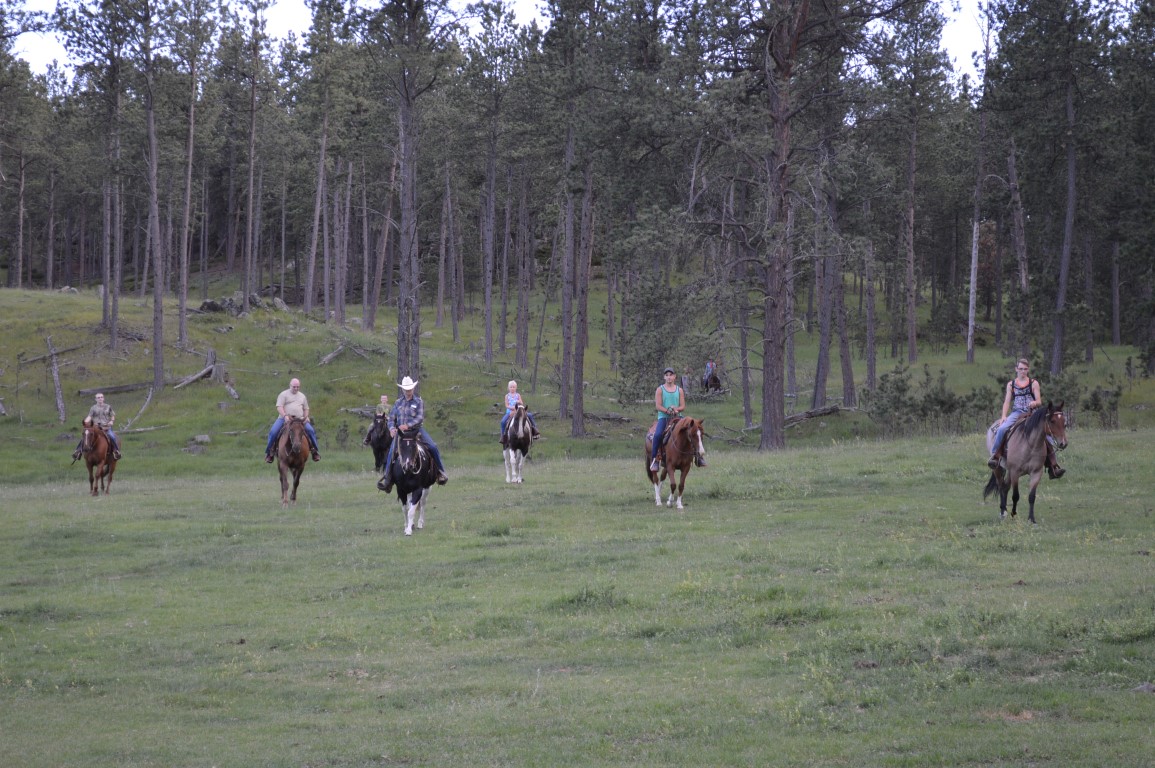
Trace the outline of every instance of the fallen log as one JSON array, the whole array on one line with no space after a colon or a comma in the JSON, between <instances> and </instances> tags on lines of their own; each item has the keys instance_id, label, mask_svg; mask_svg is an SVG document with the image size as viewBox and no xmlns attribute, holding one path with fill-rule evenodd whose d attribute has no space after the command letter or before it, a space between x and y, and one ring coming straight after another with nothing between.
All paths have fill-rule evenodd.
<instances>
[{"instance_id":1,"label":"fallen log","mask_svg":"<svg viewBox=\"0 0 1155 768\"><path fill-rule=\"evenodd\" d=\"M210 348L207 354L206 365L202 370L183 379L172 387L174 390L179 389L193 382L214 374L217 365L216 360L216 354L215 350Z\"/></svg>"},{"instance_id":2,"label":"fallen log","mask_svg":"<svg viewBox=\"0 0 1155 768\"><path fill-rule=\"evenodd\" d=\"M836 405L825 407L787 416L784 421L784 426L793 426L802 422L808 419L837 414L842 410L840 406Z\"/></svg>"},{"instance_id":3,"label":"fallen log","mask_svg":"<svg viewBox=\"0 0 1155 768\"><path fill-rule=\"evenodd\" d=\"M346 347L345 343L342 342L336 349L321 359L319 365L325 365L329 363L339 355Z\"/></svg>"},{"instance_id":4,"label":"fallen log","mask_svg":"<svg viewBox=\"0 0 1155 768\"><path fill-rule=\"evenodd\" d=\"M135 391L152 387L153 383L151 381L140 383L81 389L76 391L78 395L94 395L98 393L113 394ZM177 382L176 378L165 382L166 386Z\"/></svg>"}]
</instances>

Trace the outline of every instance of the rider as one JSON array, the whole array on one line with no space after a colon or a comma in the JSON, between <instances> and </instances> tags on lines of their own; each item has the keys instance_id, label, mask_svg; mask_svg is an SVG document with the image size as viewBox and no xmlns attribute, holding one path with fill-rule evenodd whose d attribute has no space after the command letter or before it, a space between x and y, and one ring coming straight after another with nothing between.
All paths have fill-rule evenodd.
<instances>
[{"instance_id":1,"label":"rider","mask_svg":"<svg viewBox=\"0 0 1155 768\"><path fill-rule=\"evenodd\" d=\"M993 471L999 468L999 456L1008 433L1012 426L1034 409L1042 404L1040 383L1029 376L1029 361L1020 358L1016 364L1016 377L1007 383L1002 413L992 446L992 452L987 464ZM1058 465L1053 449L1048 441L1046 465L1048 475L1054 479L1060 479L1065 473L1065 469Z\"/></svg>"},{"instance_id":2,"label":"rider","mask_svg":"<svg viewBox=\"0 0 1155 768\"><path fill-rule=\"evenodd\" d=\"M111 406L105 402L105 397L103 393L96 393L95 400L83 422L85 426L95 425L102 428L111 441L113 452L113 459L119 461L121 457L119 441L112 428L115 421L115 413ZM77 460L81 457L83 450L83 437L73 454L73 459Z\"/></svg>"},{"instance_id":3,"label":"rider","mask_svg":"<svg viewBox=\"0 0 1155 768\"><path fill-rule=\"evenodd\" d=\"M658 472L659 464L657 456L669 418L679 416L685 410L685 396L684 391L676 382L674 368L666 367L663 372L665 381L655 390L654 401L657 417L657 423L651 448L650 471Z\"/></svg>"},{"instance_id":4,"label":"rider","mask_svg":"<svg viewBox=\"0 0 1155 768\"><path fill-rule=\"evenodd\" d=\"M500 441L504 446L506 442L506 429L511 415L513 411L519 404L524 405L524 402L517 390L518 385L515 379L508 382L508 391L505 397L505 412L501 420L500 431L501 438ZM541 437L540 433L537 428L533 414L529 412L527 407L527 416L530 422L531 427L532 439L536 440Z\"/></svg>"},{"instance_id":5,"label":"rider","mask_svg":"<svg viewBox=\"0 0 1155 768\"><path fill-rule=\"evenodd\" d=\"M271 464L274 460L274 444L288 417L296 417L304 420L306 432L310 442L313 461L320 461L320 457L314 428L309 418L310 411L307 399L304 393L300 391L301 384L298 378L292 378L289 388L280 393L276 402L276 407L279 415L270 429L266 448L265 461Z\"/></svg>"},{"instance_id":6,"label":"rider","mask_svg":"<svg viewBox=\"0 0 1155 768\"><path fill-rule=\"evenodd\" d=\"M424 416L424 402L415 392L417 381L406 375L399 385L404 396L396 400L389 416L390 435L395 438L399 432L408 434L417 431L432 453L437 469L437 484L444 485L448 480L437 445L433 441L423 426ZM393 484L391 472L394 451L390 450L387 456L384 475L377 485L380 490L390 492Z\"/></svg>"},{"instance_id":7,"label":"rider","mask_svg":"<svg viewBox=\"0 0 1155 768\"><path fill-rule=\"evenodd\" d=\"M380 417L387 416L390 410L388 402L388 395L383 393L380 397L380 401L375 410L376 417ZM371 438L373 431L371 427L367 432L363 441L363 445L368 446L371 444ZM376 425L376 418L374 422Z\"/></svg>"}]
</instances>

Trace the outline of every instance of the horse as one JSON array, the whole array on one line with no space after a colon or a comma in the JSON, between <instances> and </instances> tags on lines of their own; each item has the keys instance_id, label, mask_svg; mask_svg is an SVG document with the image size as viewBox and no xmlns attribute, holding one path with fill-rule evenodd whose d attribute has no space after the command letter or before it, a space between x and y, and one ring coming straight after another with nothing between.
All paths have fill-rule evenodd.
<instances>
[{"instance_id":1,"label":"horse","mask_svg":"<svg viewBox=\"0 0 1155 768\"><path fill-rule=\"evenodd\" d=\"M1034 512L1037 487L1042 477L1048 453L1048 442L1052 442L1060 451L1067 446L1066 428L1062 402L1055 406L1048 402L1046 408L1038 408L1014 427L1005 439L1005 468L994 469L983 493L984 500L997 490L1000 495L1000 520L1006 517L1008 492L1012 491L1012 503L1011 516L1016 516L1019 494L1019 479L1024 476L1030 476L1029 495L1029 522L1036 523ZM992 425L987 434L987 449L991 452L996 425Z\"/></svg>"},{"instance_id":2,"label":"horse","mask_svg":"<svg viewBox=\"0 0 1155 768\"><path fill-rule=\"evenodd\" d=\"M664 446L659 449L659 456L664 456L664 462L657 473L650 470L650 453L653 440L661 437L653 435L657 424L652 425L646 437L644 459L647 476L653 485L656 506L661 506L661 482L668 476L670 480L670 494L666 502L667 507L672 506L675 500L678 509L683 509L682 496L686 478L697 459L705 457L703 420L686 417L675 419L672 426L668 428L668 437ZM675 483L675 471L680 471L680 479Z\"/></svg>"},{"instance_id":3,"label":"horse","mask_svg":"<svg viewBox=\"0 0 1155 768\"><path fill-rule=\"evenodd\" d=\"M523 403L519 403L509 418L505 435L503 451L507 483L522 483L522 469L533 442L531 425L526 407Z\"/></svg>"},{"instance_id":4,"label":"horse","mask_svg":"<svg viewBox=\"0 0 1155 768\"><path fill-rule=\"evenodd\" d=\"M276 449L282 496L282 508L288 507L291 503L295 504L300 478L306 466L310 451L310 445L304 419L294 416L290 416L277 439ZM292 480L291 496L289 490L289 480L291 474Z\"/></svg>"},{"instance_id":5,"label":"horse","mask_svg":"<svg viewBox=\"0 0 1155 768\"><path fill-rule=\"evenodd\" d=\"M82 450L88 470L91 496L99 496L102 490L105 495L109 494L113 475L118 461L113 456L111 441L103 428L86 424L83 429Z\"/></svg>"},{"instance_id":6,"label":"horse","mask_svg":"<svg viewBox=\"0 0 1155 768\"><path fill-rule=\"evenodd\" d=\"M390 469L392 482L402 507L406 522L403 534L411 537L415 522L418 529L424 529L424 513L428 490L435 484L438 472L432 453L418 435L407 435L400 433L393 440L394 455Z\"/></svg>"},{"instance_id":7,"label":"horse","mask_svg":"<svg viewBox=\"0 0 1155 768\"><path fill-rule=\"evenodd\" d=\"M388 426L388 417L384 415L375 415L373 422L365 438L365 443L372 448L375 460L375 470L380 473L384 471L386 460L392 441Z\"/></svg>"},{"instance_id":8,"label":"horse","mask_svg":"<svg viewBox=\"0 0 1155 768\"><path fill-rule=\"evenodd\" d=\"M716 372L711 372L702 376L701 383L702 391L706 393L713 392L720 392L722 388L720 379Z\"/></svg>"}]
</instances>

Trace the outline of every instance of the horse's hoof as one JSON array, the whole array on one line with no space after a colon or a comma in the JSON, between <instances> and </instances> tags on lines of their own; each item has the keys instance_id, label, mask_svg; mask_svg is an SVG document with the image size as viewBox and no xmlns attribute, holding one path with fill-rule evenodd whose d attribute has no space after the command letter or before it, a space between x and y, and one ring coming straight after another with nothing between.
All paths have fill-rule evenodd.
<instances>
[{"instance_id":1,"label":"horse's hoof","mask_svg":"<svg viewBox=\"0 0 1155 768\"><path fill-rule=\"evenodd\" d=\"M412 536L412 531L410 530L406 530L404 533L405 536Z\"/></svg>"}]
</instances>

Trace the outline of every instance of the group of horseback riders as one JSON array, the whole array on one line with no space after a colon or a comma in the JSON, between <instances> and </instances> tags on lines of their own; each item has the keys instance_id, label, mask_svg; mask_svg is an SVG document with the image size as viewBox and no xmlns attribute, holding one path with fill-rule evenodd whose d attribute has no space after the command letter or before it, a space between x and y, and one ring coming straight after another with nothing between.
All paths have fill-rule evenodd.
<instances>
[{"instance_id":1,"label":"group of horseback riders","mask_svg":"<svg viewBox=\"0 0 1155 768\"><path fill-rule=\"evenodd\" d=\"M436 463L438 484L444 485L448 480L438 448L424 427L425 408L422 398L416 394L417 381L406 375L398 385L403 395L389 408L387 395L382 395L376 411L378 417L384 416L391 439L399 434L418 434L428 447ZM1009 380L988 466L997 472L1003 459L1007 435L1020 420L1042 404L1040 383L1029 375L1030 368L1028 360L1018 359L1015 379ZM313 461L321 461L315 430L310 420L308 401L297 378L292 378L289 388L277 395L276 407L278 414L269 431L264 461L271 463L275 460L274 447L287 419L296 418L304 421ZM678 384L674 368L666 367L663 371L664 382L655 389L654 404L657 418L650 458L650 470L659 470L659 452L668 427L681 416L686 407L685 390ZM111 442L114 460L121 460L120 443L113 429L116 414L103 393L97 393L93 404L83 422L85 426L95 426L103 430ZM513 411L524 403L515 380L510 380L504 402L505 410L500 423L501 444L507 445L507 427ZM1053 479L1061 478L1067 471L1058 464L1054 448L1048 444L1046 464L1047 474ZM383 476L376 486L388 493L392 489L391 470L393 452L389 450ZM534 441L541 437L532 413L528 413ZM717 365L711 359L706 366L705 378L717 373ZM73 459L78 461L83 451L83 438L73 453ZM695 458L697 466L707 466L700 456ZM364 444L369 445L370 437L367 433Z\"/></svg>"}]
</instances>

